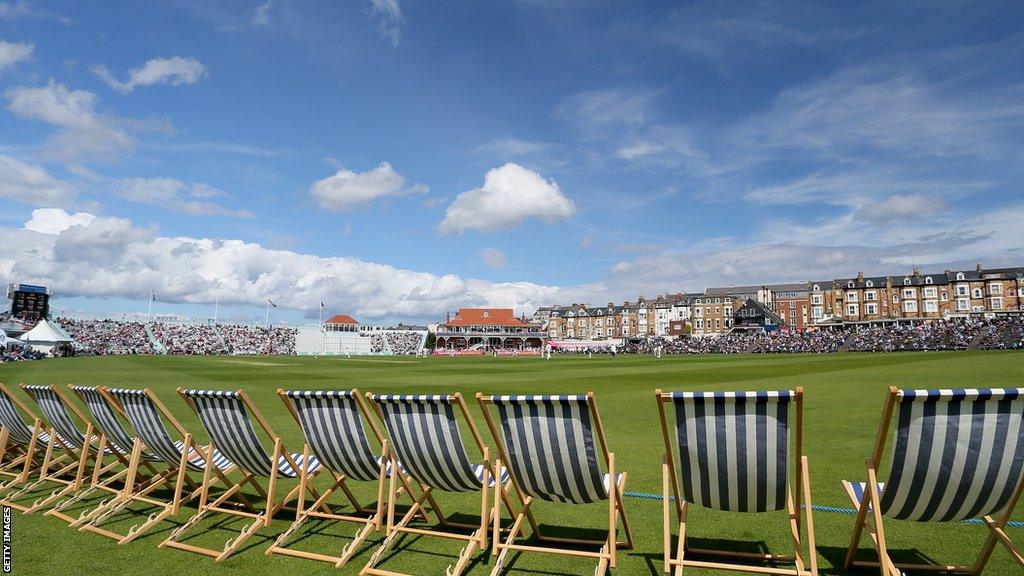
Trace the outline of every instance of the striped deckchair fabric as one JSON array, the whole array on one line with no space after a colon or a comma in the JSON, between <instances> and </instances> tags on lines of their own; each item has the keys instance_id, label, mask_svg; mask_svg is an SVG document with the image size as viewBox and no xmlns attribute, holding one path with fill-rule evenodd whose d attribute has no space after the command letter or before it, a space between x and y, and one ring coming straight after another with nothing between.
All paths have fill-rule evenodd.
<instances>
[{"instance_id":1,"label":"striped deckchair fabric","mask_svg":"<svg viewBox=\"0 0 1024 576\"><path fill-rule=\"evenodd\" d=\"M133 439L124 428L114 412L96 387L76 386L71 386L71 390L77 394L86 405L99 431L103 433L108 444L121 455L129 455L132 451ZM158 460L157 456L150 454L143 454L142 457L147 460Z\"/></svg>"},{"instance_id":2,"label":"striped deckchair fabric","mask_svg":"<svg viewBox=\"0 0 1024 576\"><path fill-rule=\"evenodd\" d=\"M708 569L807 576L817 576L817 554L807 457L802 452L803 390L798 387L793 390L759 391L669 392L655 391L661 423L665 452L663 463L663 558L665 571L679 574L686 568ZM687 541L687 512L690 505L737 513L786 512L792 547L792 554L765 553L691 547ZM673 527L677 529L674 543L672 535ZM791 567L772 566L781 562ZM675 509L674 525L671 511Z\"/></svg>"},{"instance_id":3,"label":"striped deckchair fabric","mask_svg":"<svg viewBox=\"0 0 1024 576\"><path fill-rule=\"evenodd\" d=\"M181 393L192 401L200 420L215 446L240 468L254 475L265 477L271 477L272 458L267 454L254 430L244 402L237 391L221 391L183 390ZM285 456L280 456L276 464L278 473L288 478L297 478L304 464L302 454L290 454L298 468L294 468ZM320 465L315 456L311 456L308 466L308 473L314 473Z\"/></svg>"},{"instance_id":4,"label":"striped deckchair fabric","mask_svg":"<svg viewBox=\"0 0 1024 576\"><path fill-rule=\"evenodd\" d=\"M43 385L27 385L22 386L33 398L39 406L43 415L51 425L56 433L57 439L69 448L82 449L86 442L85 436L74 422L62 398L55 392L51 386ZM90 444L89 451L95 451L96 447ZM109 453L109 449L105 450Z\"/></svg>"},{"instance_id":5,"label":"striped deckchair fabric","mask_svg":"<svg viewBox=\"0 0 1024 576\"><path fill-rule=\"evenodd\" d=\"M174 441L169 434L158 409L143 389L108 388L107 392L116 399L123 409L126 417L138 435L153 454L166 463L178 466L185 447L183 441ZM216 469L227 470L234 466L231 460L215 448L213 452L213 462ZM186 465L190 471L203 472L206 466L206 460L201 454L195 454L189 458Z\"/></svg>"},{"instance_id":6,"label":"striped deckchair fabric","mask_svg":"<svg viewBox=\"0 0 1024 576\"><path fill-rule=\"evenodd\" d=\"M410 476L420 482L436 489L454 492L467 492L478 491L482 488L483 465L471 465L461 438L457 419L453 410L454 397L442 395L372 395L371 399L381 410L384 422L396 454Z\"/></svg>"},{"instance_id":7,"label":"striped deckchair fabric","mask_svg":"<svg viewBox=\"0 0 1024 576\"><path fill-rule=\"evenodd\" d=\"M379 477L379 459L371 449L356 400L352 391L288 391L284 394L292 401L307 443L321 464L334 471L360 481L377 481Z\"/></svg>"},{"instance_id":8,"label":"striped deckchair fabric","mask_svg":"<svg viewBox=\"0 0 1024 576\"><path fill-rule=\"evenodd\" d=\"M675 434L678 450L678 464L683 496L688 502L716 510L744 512L762 512L782 510L786 505L790 437L789 408L794 395L792 391L756 392L676 392L671 395L675 408Z\"/></svg>"},{"instance_id":9,"label":"striped deckchair fabric","mask_svg":"<svg viewBox=\"0 0 1024 576\"><path fill-rule=\"evenodd\" d=\"M867 482L842 482L858 512L843 568L881 566L883 572L895 573L903 569L940 569L947 572L981 574L997 543L1002 544L1023 569L1024 556L1004 531L1024 488L1024 388L1007 388L900 390L890 387L874 450L867 467ZM893 561L889 555L882 518L920 522L949 522L981 518L990 535L973 565L906 565ZM861 535L865 529L870 533L879 557L877 562L856 560ZM888 479L883 483L876 475L890 427L894 427Z\"/></svg>"},{"instance_id":10,"label":"striped deckchair fabric","mask_svg":"<svg viewBox=\"0 0 1024 576\"><path fill-rule=\"evenodd\" d=\"M14 401L5 389L0 389L0 426L7 429L10 441L22 446L27 446L32 442L33 427L26 424L20 415ZM45 449L50 437L44 431L40 431L35 442L38 447Z\"/></svg>"},{"instance_id":11,"label":"striped deckchair fabric","mask_svg":"<svg viewBox=\"0 0 1024 576\"><path fill-rule=\"evenodd\" d=\"M497 407L501 423L502 436L508 461L504 462L525 494L549 501L584 504L608 499L608 477L601 472L595 447L594 435L587 395L572 396L493 396L492 401Z\"/></svg>"},{"instance_id":12,"label":"striped deckchair fabric","mask_svg":"<svg viewBox=\"0 0 1024 576\"><path fill-rule=\"evenodd\" d=\"M959 520L984 517L1004 510L1024 476L1024 389L1004 389L904 390L899 392L891 471L881 493L880 510L884 516L922 522Z\"/></svg>"}]
</instances>

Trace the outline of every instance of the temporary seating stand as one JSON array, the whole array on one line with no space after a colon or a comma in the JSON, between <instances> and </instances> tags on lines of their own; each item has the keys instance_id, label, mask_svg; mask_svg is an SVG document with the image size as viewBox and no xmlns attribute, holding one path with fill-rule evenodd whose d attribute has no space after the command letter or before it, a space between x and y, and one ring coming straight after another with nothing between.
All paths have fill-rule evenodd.
<instances>
[{"instance_id":1,"label":"temporary seating stand","mask_svg":"<svg viewBox=\"0 0 1024 576\"><path fill-rule=\"evenodd\" d=\"M267 551L267 555L275 553L333 563L338 568L347 563L371 533L381 528L385 498L385 479L396 470L390 463L388 443L368 409L358 388L347 391L286 391L278 388L278 393L303 432L305 439L303 462L309 462L311 452L321 464L320 473L326 472L331 475L332 483L311 506L305 507L305 487L317 474L310 475L308 467L304 466L300 474L296 518L292 525L282 533ZM285 547L285 544L310 518L359 523L364 525L337 557ZM361 505L347 486L347 480L377 483L377 499L375 507L367 508ZM328 506L329 498L339 490L343 492L357 515L334 513ZM381 456L375 456L366 434L364 418L381 448ZM403 484L399 491L412 495L408 478L400 472L397 479Z\"/></svg>"},{"instance_id":2,"label":"temporary seating stand","mask_svg":"<svg viewBox=\"0 0 1024 576\"><path fill-rule=\"evenodd\" d=\"M497 576L502 570L509 551L528 551L598 559L595 576L603 576L609 568L615 568L618 548L632 549L632 538L622 502L627 473L616 473L615 456L608 448L593 393L576 396L476 396L498 449L498 470L509 471L512 485L522 505L504 542L500 539L498 519L494 520L492 554L498 555L490 575ZM536 499L578 505L608 501L608 535L603 541L558 537L543 534L531 508ZM517 543L525 519L530 525L534 539L545 545ZM501 426L500 432L491 415L489 405L496 405ZM598 444L608 473L602 474L596 452ZM495 486L495 499L506 498L504 486ZM625 541L618 541L618 525L621 520ZM601 547L598 551L583 550L582 546Z\"/></svg>"},{"instance_id":3,"label":"temporary seating stand","mask_svg":"<svg viewBox=\"0 0 1024 576\"><path fill-rule=\"evenodd\" d=\"M82 513L72 525L116 540L120 545L134 540L170 516L177 514L182 504L198 496L198 487L185 472L203 472L205 461L201 455L201 449L150 389L95 388L73 387L86 404L109 439L123 448L131 444L123 487L115 495L92 510ZM142 523L134 525L123 535L100 526L134 503L140 503L159 508ZM151 492L174 483L173 496L169 502L152 497ZM170 421L184 441L172 441L164 423ZM129 422L137 435L132 437L117 418L118 413ZM214 453L214 460L224 469L230 468L230 462L218 453ZM140 482L139 467L144 467L149 478ZM158 472L154 465L163 465L163 470ZM183 493L186 484L191 493Z\"/></svg>"},{"instance_id":4,"label":"temporary seating stand","mask_svg":"<svg viewBox=\"0 0 1024 576\"><path fill-rule=\"evenodd\" d=\"M492 509L488 503L489 489L496 481L488 447L484 443L471 417L461 394L447 395L368 395L388 432L393 450L389 454L393 467L404 466L410 477L419 482L422 492L415 499L413 505L399 521L395 522L396 483L399 473L390 476L387 518L387 533L383 542L361 571L359 575L396 576L400 573L375 568L402 533L467 541L455 564L445 569L446 576L457 576L465 570L476 551L487 549L489 525L500 513L497 501ZM432 495L437 490L463 493L481 491L480 525L451 522L441 511ZM481 456L481 464L471 465L459 432L458 421L453 407L457 407L468 427ZM410 522L421 512L425 501L430 503L442 529L427 529L410 526ZM472 530L471 534L465 534L464 530ZM507 481L507 475L500 480Z\"/></svg>"},{"instance_id":5,"label":"temporary seating stand","mask_svg":"<svg viewBox=\"0 0 1024 576\"><path fill-rule=\"evenodd\" d=\"M981 575L997 544L1001 544L1024 571L1024 556L1006 533L1005 528L1024 489L1024 388L991 389L899 390L891 386L886 399L872 457L866 459L867 483L844 481L843 486L858 511L844 567L878 567L883 576L899 576L902 569ZM882 518L920 522L949 522L980 518L989 534L973 565L923 564L896 563L890 556ZM888 482L878 482L878 465L882 457L895 411L896 423ZM879 557L878 561L856 560L858 545L866 528Z\"/></svg>"},{"instance_id":6,"label":"temporary seating stand","mask_svg":"<svg viewBox=\"0 0 1024 576\"><path fill-rule=\"evenodd\" d=\"M38 470L36 464L41 449L45 454L50 437L44 428L42 420L36 415L4 385L0 383L0 461L0 477L10 479L0 485L0 492L23 485L28 481L31 473ZM0 500L6 505L24 512L29 507L6 500ZM67 458L67 454L61 453L51 460L50 465L58 465ZM25 424L18 412L19 410L30 418L34 423L30 426Z\"/></svg>"},{"instance_id":7,"label":"temporary seating stand","mask_svg":"<svg viewBox=\"0 0 1024 576\"><path fill-rule=\"evenodd\" d=\"M681 576L685 567L797 576L817 576L817 558L807 457L802 453L803 391L798 387L795 391L745 392L669 392L655 391L665 446L663 464L664 572ZM788 516L794 555L780 555L735 551L700 549L687 546L687 512L690 504L722 511L756 513L785 510ZM791 427L795 434L794 474L796 489L791 489L788 457ZM692 555L721 557L736 561L757 561L761 564L726 563L692 559ZM806 521L808 556L806 562L802 551L801 510ZM678 535L674 547L671 538L673 505ZM675 405L675 418L671 424L668 419L666 404ZM795 403L795 426L790 425L790 410ZM794 568L775 567L779 563L792 563Z\"/></svg>"},{"instance_id":8,"label":"temporary seating stand","mask_svg":"<svg viewBox=\"0 0 1024 576\"><path fill-rule=\"evenodd\" d=\"M321 467L316 457L291 453L286 450L280 437L275 433L244 391L211 391L178 389L179 394L196 413L210 437L198 512L183 525L176 529L161 545L210 556L219 562L230 556L249 538L260 529L269 526L274 515L296 496L303 485L316 499L320 496L312 486L299 484L280 500L276 498L278 477L299 479L302 469L306 470L307 478ZM212 512L249 518L253 521L235 537L227 541L222 550L217 550L180 542L181 537L202 518ZM228 485L227 490L210 503L208 494L214 462L213 453L215 447L230 459L242 474L242 479ZM225 501L240 491L245 483L250 485L267 501L264 510L257 512L245 511L222 507ZM272 457L267 455L250 421L250 413L274 444ZM263 489L256 477L268 478L267 489Z\"/></svg>"},{"instance_id":9,"label":"temporary seating stand","mask_svg":"<svg viewBox=\"0 0 1024 576\"><path fill-rule=\"evenodd\" d=\"M37 481L7 495L5 504L12 505L19 497L32 491L44 483L54 483L64 486L53 491L49 496L38 499L30 506L26 507L19 505L15 507L28 514L47 507L66 495L75 493L82 488L85 481L85 473L90 455L98 448L92 444L96 437L91 422L74 404L67 401L56 387L29 385L20 385L35 401L50 424L46 451ZM54 455L55 448L70 459L69 463L63 466L57 464ZM71 417L72 412L82 422L86 423L86 431L84 436ZM73 471L74 475L73 479L66 478ZM97 463L103 458L97 455Z\"/></svg>"}]
</instances>

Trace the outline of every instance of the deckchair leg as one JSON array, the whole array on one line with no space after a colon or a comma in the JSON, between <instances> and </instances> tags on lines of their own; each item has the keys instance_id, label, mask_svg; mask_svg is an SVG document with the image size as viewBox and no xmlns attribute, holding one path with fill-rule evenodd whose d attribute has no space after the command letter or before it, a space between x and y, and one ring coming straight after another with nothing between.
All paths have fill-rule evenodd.
<instances>
[{"instance_id":1,"label":"deckchair leg","mask_svg":"<svg viewBox=\"0 0 1024 576\"><path fill-rule=\"evenodd\" d=\"M670 513L669 488L669 467L667 454L663 454L662 473L662 484L663 530L663 571L667 574L671 572L670 564L671 554Z\"/></svg>"},{"instance_id":2,"label":"deckchair leg","mask_svg":"<svg viewBox=\"0 0 1024 576\"><path fill-rule=\"evenodd\" d=\"M426 487L423 494L415 500L412 506L401 519L398 524L393 524L394 507L394 498L389 500L389 514L387 535L381 544L360 572L360 574L366 574L373 571L375 566L381 561L385 552L390 548L401 533L398 529L404 527L415 517L423 502L429 499L432 491L431 487ZM392 495L394 491L394 484L392 481L391 489ZM397 472L397 463L394 469Z\"/></svg>"},{"instance_id":3,"label":"deckchair leg","mask_svg":"<svg viewBox=\"0 0 1024 576\"><path fill-rule=\"evenodd\" d=\"M614 453L609 452L608 455L609 493L609 526L608 543L602 553L608 553L610 557L610 565L613 570L616 566L617 518L616 496L619 490L617 478L615 474L615 460Z\"/></svg>"},{"instance_id":4,"label":"deckchair leg","mask_svg":"<svg viewBox=\"0 0 1024 576\"><path fill-rule=\"evenodd\" d=\"M806 456L802 456L802 470L803 480L802 485L803 495L803 499L805 503L804 513L806 521L807 542L811 572L813 576L818 576L818 568L816 546L815 532L813 520L813 506L811 498L811 490L808 466L808 460Z\"/></svg>"},{"instance_id":5,"label":"deckchair leg","mask_svg":"<svg viewBox=\"0 0 1024 576\"><path fill-rule=\"evenodd\" d=\"M868 474L868 489L864 492L869 496L868 501L871 507L874 522L874 526L869 528L879 556L879 565L882 576L902 576L900 571L894 566L888 554L879 502L880 502L875 471L869 461Z\"/></svg>"},{"instance_id":6,"label":"deckchair leg","mask_svg":"<svg viewBox=\"0 0 1024 576\"><path fill-rule=\"evenodd\" d=\"M533 499L532 497L527 497L522 508L516 516L513 524L503 545L499 546L500 551L494 563L490 576L497 576L501 573L507 554L509 550L508 546L513 544L521 529L526 516ZM497 546L498 535L495 534L495 541Z\"/></svg>"}]
</instances>

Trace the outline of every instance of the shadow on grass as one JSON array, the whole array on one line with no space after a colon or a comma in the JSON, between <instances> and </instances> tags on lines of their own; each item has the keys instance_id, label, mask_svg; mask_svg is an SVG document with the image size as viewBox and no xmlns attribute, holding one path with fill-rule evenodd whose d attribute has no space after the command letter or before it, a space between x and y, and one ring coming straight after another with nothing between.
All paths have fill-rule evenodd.
<instances>
[{"instance_id":1,"label":"shadow on grass","mask_svg":"<svg viewBox=\"0 0 1024 576\"><path fill-rule=\"evenodd\" d=\"M819 555L831 564L832 568L825 570L820 570L820 574L831 574L842 575L863 573L870 574L877 572L878 568L872 567L859 567L853 568L849 571L844 570L843 567L848 549L844 547L818 546ZM908 548L900 549L886 548L890 557L896 564L919 564L939 566L939 562L915 548ZM854 560L863 561L878 562L879 557L873 548L866 548L862 546L858 550Z\"/></svg>"}]
</instances>

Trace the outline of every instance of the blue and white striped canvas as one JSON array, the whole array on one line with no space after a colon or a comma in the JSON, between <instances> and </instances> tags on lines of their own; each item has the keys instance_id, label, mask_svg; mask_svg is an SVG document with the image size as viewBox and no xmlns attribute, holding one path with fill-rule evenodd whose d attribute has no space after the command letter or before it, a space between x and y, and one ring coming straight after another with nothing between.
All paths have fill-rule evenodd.
<instances>
[{"instance_id":1,"label":"blue and white striped canvas","mask_svg":"<svg viewBox=\"0 0 1024 576\"><path fill-rule=\"evenodd\" d=\"M172 440L161 418L159 410L143 390L114 388L107 390L123 408L126 417L138 435L150 450L164 462L175 466L179 466L184 446L184 442ZM217 449L213 453L213 462L216 469L227 471L235 465ZM194 453L185 464L191 471L203 472L206 465L205 457Z\"/></svg>"},{"instance_id":2,"label":"blue and white striped canvas","mask_svg":"<svg viewBox=\"0 0 1024 576\"><path fill-rule=\"evenodd\" d=\"M81 449L85 442L85 437L75 424L64 402L53 390L51 386L38 385L25 386L25 390L30 394L39 406L44 417L51 425L57 434L57 439L70 448ZM96 450L95 446L90 446L91 452Z\"/></svg>"},{"instance_id":3,"label":"blue and white striped canvas","mask_svg":"<svg viewBox=\"0 0 1024 576\"><path fill-rule=\"evenodd\" d=\"M396 454L412 478L435 489L457 492L479 491L482 486L482 466L474 467L470 465L459 431L458 423L453 411L452 402L447 395L375 395L371 398L380 408Z\"/></svg>"},{"instance_id":4,"label":"blue and white striped canvas","mask_svg":"<svg viewBox=\"0 0 1024 576\"><path fill-rule=\"evenodd\" d=\"M746 512L765 512L785 509L789 460L789 404L795 393L791 391L760 391L755 392L674 392L671 396L676 409L675 427L678 446L678 463L684 500L716 510Z\"/></svg>"},{"instance_id":5,"label":"blue and white striped canvas","mask_svg":"<svg viewBox=\"0 0 1024 576\"><path fill-rule=\"evenodd\" d=\"M8 430L10 442L24 446L28 446L31 442L33 430L31 426L25 424L21 417L13 400L7 394L4 390L0 389L0 425ZM49 439L49 436L41 430L37 440L37 446L45 449Z\"/></svg>"},{"instance_id":6,"label":"blue and white striped canvas","mask_svg":"<svg viewBox=\"0 0 1024 576\"><path fill-rule=\"evenodd\" d=\"M284 393L293 402L307 444L321 463L329 469L357 480L368 481L377 480L379 475L379 463L370 446L357 403L351 391L288 391Z\"/></svg>"},{"instance_id":7,"label":"blue and white striped canvas","mask_svg":"<svg viewBox=\"0 0 1024 576\"><path fill-rule=\"evenodd\" d=\"M98 389L94 387L72 386L71 389L82 399L90 413L98 429L105 437L107 442L114 450L123 455L127 455L131 453L134 440L124 428L114 412L100 393ZM151 454L142 454L143 459L150 460L157 459Z\"/></svg>"},{"instance_id":8,"label":"blue and white striped canvas","mask_svg":"<svg viewBox=\"0 0 1024 576\"><path fill-rule=\"evenodd\" d=\"M602 474L598 461L588 396L574 396L496 396L491 399L497 407L501 423L503 442L508 460L505 464L511 471L521 489L528 495L553 502L589 503L608 499L607 475Z\"/></svg>"},{"instance_id":9,"label":"blue and white striped canvas","mask_svg":"<svg viewBox=\"0 0 1024 576\"><path fill-rule=\"evenodd\" d=\"M880 497L880 510L886 517L919 521L949 521L978 518L1001 511L1007 504L1024 476L1024 389L995 389L899 390L891 470Z\"/></svg>"},{"instance_id":10,"label":"blue and white striped canvas","mask_svg":"<svg viewBox=\"0 0 1024 576\"><path fill-rule=\"evenodd\" d=\"M193 402L200 420L215 446L240 468L257 476L270 477L272 469L271 457L267 454L254 430L242 397L236 391L218 391L184 390L183 394ZM303 465L303 456L299 454L291 454L298 468L293 468L283 454L277 463L278 473L284 476L294 478L298 476ZM311 474L320 467L319 461L311 455L308 470Z\"/></svg>"}]
</instances>

